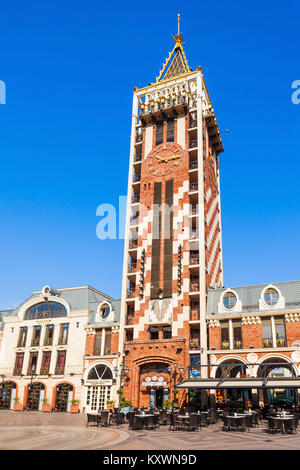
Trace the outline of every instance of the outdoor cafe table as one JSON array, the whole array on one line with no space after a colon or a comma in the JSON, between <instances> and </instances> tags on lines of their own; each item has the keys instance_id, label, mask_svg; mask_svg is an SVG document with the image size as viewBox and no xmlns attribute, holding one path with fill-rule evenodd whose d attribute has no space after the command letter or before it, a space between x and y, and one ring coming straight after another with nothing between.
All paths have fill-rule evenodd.
<instances>
[{"instance_id":1,"label":"outdoor cafe table","mask_svg":"<svg viewBox=\"0 0 300 470\"><path fill-rule=\"evenodd\" d=\"M135 417L139 419L140 421L141 419L141 423L142 427L143 427L145 423L145 419L146 420L150 417L156 417L159 415L152 413L154 414L135 414Z\"/></svg>"},{"instance_id":2,"label":"outdoor cafe table","mask_svg":"<svg viewBox=\"0 0 300 470\"><path fill-rule=\"evenodd\" d=\"M281 416L273 416L271 419L277 420L281 422L282 430L282 432L285 432L285 425L287 421L295 419L294 418L293 414L288 416L283 417Z\"/></svg>"},{"instance_id":3,"label":"outdoor cafe table","mask_svg":"<svg viewBox=\"0 0 300 470\"><path fill-rule=\"evenodd\" d=\"M179 414L175 417L178 419L189 419L190 418L190 414L186 415L181 415Z\"/></svg>"}]
</instances>

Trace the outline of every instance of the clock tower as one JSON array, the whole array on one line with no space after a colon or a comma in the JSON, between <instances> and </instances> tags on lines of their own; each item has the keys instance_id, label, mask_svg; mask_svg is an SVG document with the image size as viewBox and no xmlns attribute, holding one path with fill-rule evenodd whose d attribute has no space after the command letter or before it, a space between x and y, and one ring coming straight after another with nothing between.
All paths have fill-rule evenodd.
<instances>
[{"instance_id":1,"label":"clock tower","mask_svg":"<svg viewBox=\"0 0 300 470\"><path fill-rule=\"evenodd\" d=\"M209 288L223 286L219 169L219 155L223 150L221 137L201 67L193 71L188 64L183 47L183 37L179 30L178 18L178 34L173 37L175 44L154 82L146 87L134 89L133 101L128 189L120 327L120 386L124 392L124 398L131 401L135 407L154 405L161 407L164 401L181 403L187 399L187 392L176 392L176 382L181 376L185 378L190 365L189 373L204 377L208 370L200 364L207 364L206 296Z\"/></svg>"}]
</instances>

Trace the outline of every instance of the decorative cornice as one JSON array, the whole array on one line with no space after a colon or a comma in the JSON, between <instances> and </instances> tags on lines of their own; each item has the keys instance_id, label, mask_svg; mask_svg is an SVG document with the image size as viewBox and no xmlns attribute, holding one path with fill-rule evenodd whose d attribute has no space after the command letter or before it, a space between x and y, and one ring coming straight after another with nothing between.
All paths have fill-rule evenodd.
<instances>
[{"instance_id":1,"label":"decorative cornice","mask_svg":"<svg viewBox=\"0 0 300 470\"><path fill-rule=\"evenodd\" d=\"M87 335L95 335L96 333L95 329L89 328L87 328L86 331Z\"/></svg>"},{"instance_id":2,"label":"decorative cornice","mask_svg":"<svg viewBox=\"0 0 300 470\"><path fill-rule=\"evenodd\" d=\"M208 321L208 327L219 327L220 325L220 324L219 320L215 319L212 319Z\"/></svg>"},{"instance_id":3,"label":"decorative cornice","mask_svg":"<svg viewBox=\"0 0 300 470\"><path fill-rule=\"evenodd\" d=\"M242 317L242 323L243 325L252 324L261 324L261 318L258 316L248 316L246 317Z\"/></svg>"},{"instance_id":4,"label":"decorative cornice","mask_svg":"<svg viewBox=\"0 0 300 470\"><path fill-rule=\"evenodd\" d=\"M299 322L300 320L300 314L298 313L291 313L289 314L285 314L285 322Z\"/></svg>"}]
</instances>

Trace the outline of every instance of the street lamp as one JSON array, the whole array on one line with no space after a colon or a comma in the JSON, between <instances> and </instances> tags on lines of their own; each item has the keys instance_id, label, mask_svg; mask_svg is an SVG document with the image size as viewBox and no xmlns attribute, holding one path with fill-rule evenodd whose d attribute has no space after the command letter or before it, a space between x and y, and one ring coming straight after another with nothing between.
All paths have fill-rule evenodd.
<instances>
[{"instance_id":1,"label":"street lamp","mask_svg":"<svg viewBox=\"0 0 300 470\"><path fill-rule=\"evenodd\" d=\"M174 361L173 366L172 368L171 364L168 368L168 372L170 373L170 383L172 387L172 379L174 379L174 387L173 391L174 399L173 401L174 405L175 405L177 401L176 396L176 391L175 393L177 379L178 375L180 380L182 378L182 374L184 369L183 366L180 366L177 371L178 363L177 361Z\"/></svg>"},{"instance_id":2,"label":"street lamp","mask_svg":"<svg viewBox=\"0 0 300 470\"><path fill-rule=\"evenodd\" d=\"M120 365L120 371L117 366L114 368L115 378L120 377L120 380L119 385L120 389L116 392L119 394L119 400L121 400L122 402L123 396L123 389L122 391L123 382L122 380L126 372L126 375L129 371L129 370L128 366L125 367L124 359L123 359Z\"/></svg>"},{"instance_id":3,"label":"street lamp","mask_svg":"<svg viewBox=\"0 0 300 470\"><path fill-rule=\"evenodd\" d=\"M33 377L35 374L36 367L37 366L33 365L31 367L31 382L29 383L32 383Z\"/></svg>"}]
</instances>

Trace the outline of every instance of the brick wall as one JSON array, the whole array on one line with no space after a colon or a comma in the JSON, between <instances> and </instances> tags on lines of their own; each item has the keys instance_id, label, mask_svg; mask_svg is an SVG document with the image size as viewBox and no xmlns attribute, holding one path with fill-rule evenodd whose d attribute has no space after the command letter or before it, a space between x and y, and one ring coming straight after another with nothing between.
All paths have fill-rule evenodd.
<instances>
[{"instance_id":1,"label":"brick wall","mask_svg":"<svg viewBox=\"0 0 300 470\"><path fill-rule=\"evenodd\" d=\"M250 346L254 346L254 348L259 348L263 347L262 338L262 328L261 324L251 324L247 325L243 324L242 327L242 336L243 348L246 349L250 348Z\"/></svg>"}]
</instances>

